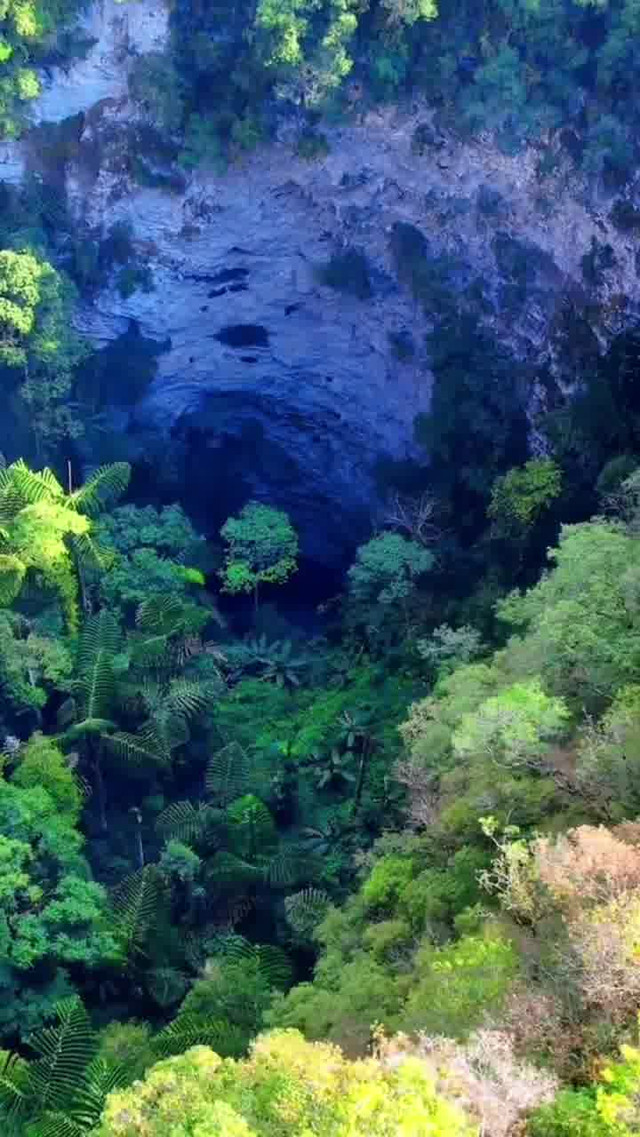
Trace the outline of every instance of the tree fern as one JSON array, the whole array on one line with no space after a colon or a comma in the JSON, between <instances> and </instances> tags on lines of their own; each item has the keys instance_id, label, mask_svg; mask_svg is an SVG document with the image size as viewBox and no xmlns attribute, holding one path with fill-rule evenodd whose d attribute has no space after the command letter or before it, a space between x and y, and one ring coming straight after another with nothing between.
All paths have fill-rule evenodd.
<instances>
[{"instance_id":1,"label":"tree fern","mask_svg":"<svg viewBox=\"0 0 640 1137\"><path fill-rule=\"evenodd\" d=\"M41 1029L29 1038L29 1045L37 1054L37 1059L29 1065L29 1089L37 1100L39 1110L63 1110L70 1102L81 1083L84 1070L93 1057L96 1049L96 1040L86 1010L78 998L62 1001L57 1007L58 1025Z\"/></svg>"},{"instance_id":2,"label":"tree fern","mask_svg":"<svg viewBox=\"0 0 640 1137\"><path fill-rule=\"evenodd\" d=\"M153 1046L159 1057L167 1057L180 1054L197 1045L209 1046L223 1056L240 1056L245 1048L245 1038L243 1032L225 1020L203 1020L194 1015L186 1014L179 1016L155 1036Z\"/></svg>"},{"instance_id":3,"label":"tree fern","mask_svg":"<svg viewBox=\"0 0 640 1137\"><path fill-rule=\"evenodd\" d=\"M226 811L229 827L229 838L232 849L239 855L251 859L259 854L263 854L275 844L276 838L275 826L269 810L263 802L253 794L248 794L230 803Z\"/></svg>"},{"instance_id":4,"label":"tree fern","mask_svg":"<svg viewBox=\"0 0 640 1137\"><path fill-rule=\"evenodd\" d=\"M118 731L104 738L108 749L128 764L142 766L150 763L160 765L169 765L171 756L165 741L151 723L146 723L138 733Z\"/></svg>"},{"instance_id":5,"label":"tree fern","mask_svg":"<svg viewBox=\"0 0 640 1137\"><path fill-rule=\"evenodd\" d=\"M226 958L237 962L244 961L251 961L256 967L269 986L284 990L292 982L292 970L290 962L286 954L280 947L273 945L259 945L251 943L241 936L233 934L225 937L221 940L219 953Z\"/></svg>"},{"instance_id":6,"label":"tree fern","mask_svg":"<svg viewBox=\"0 0 640 1137\"><path fill-rule=\"evenodd\" d=\"M286 919L292 930L304 939L312 939L316 929L326 914L329 904L329 897L324 890L312 888L306 888L286 898L284 903Z\"/></svg>"},{"instance_id":7,"label":"tree fern","mask_svg":"<svg viewBox=\"0 0 640 1137\"><path fill-rule=\"evenodd\" d=\"M212 691L208 684L184 679L173 679L170 684L165 699L164 706L168 712L181 715L188 720L196 716L206 710L211 698Z\"/></svg>"},{"instance_id":8,"label":"tree fern","mask_svg":"<svg viewBox=\"0 0 640 1137\"><path fill-rule=\"evenodd\" d=\"M194 806L190 801L174 802L161 812L156 822L156 829L165 840L175 839L190 844L204 838L208 831L212 829L220 817L219 813L206 805Z\"/></svg>"},{"instance_id":9,"label":"tree fern","mask_svg":"<svg viewBox=\"0 0 640 1137\"><path fill-rule=\"evenodd\" d=\"M250 769L250 763L247 754L238 743L231 742L213 755L209 762L206 773L205 781L207 792L224 806L237 799L245 792L249 785Z\"/></svg>"},{"instance_id":10,"label":"tree fern","mask_svg":"<svg viewBox=\"0 0 640 1137\"><path fill-rule=\"evenodd\" d=\"M237 886L243 883L247 884L256 883L263 879L263 872L261 867L228 851L221 850L206 862L206 878L212 884L233 884Z\"/></svg>"},{"instance_id":11,"label":"tree fern","mask_svg":"<svg viewBox=\"0 0 640 1137\"><path fill-rule=\"evenodd\" d=\"M150 597L139 606L136 615L136 624L140 631L146 634L154 636L169 637L182 629L183 603L176 597L171 594L163 594Z\"/></svg>"},{"instance_id":12,"label":"tree fern","mask_svg":"<svg viewBox=\"0 0 640 1137\"><path fill-rule=\"evenodd\" d=\"M112 903L116 920L116 930L123 949L129 959L143 954L148 936L158 916L158 911L161 900L161 881L155 866L146 866L121 882L113 892Z\"/></svg>"},{"instance_id":13,"label":"tree fern","mask_svg":"<svg viewBox=\"0 0 640 1137\"><path fill-rule=\"evenodd\" d=\"M22 458L0 471L0 490L12 488L18 493L24 506L37 504L43 501L52 501L61 500L65 497L63 487L50 469L46 467L40 471L33 471L26 464Z\"/></svg>"},{"instance_id":14,"label":"tree fern","mask_svg":"<svg viewBox=\"0 0 640 1137\"><path fill-rule=\"evenodd\" d=\"M78 1121L70 1115L60 1111L45 1113L29 1124L27 1130L27 1137L86 1137L90 1131L88 1126L82 1121Z\"/></svg>"},{"instance_id":15,"label":"tree fern","mask_svg":"<svg viewBox=\"0 0 640 1137\"><path fill-rule=\"evenodd\" d=\"M107 718L114 692L115 684L113 661L120 645L120 632L117 622L111 613L105 609L87 619L82 630L78 651L78 678L75 685L82 708L83 717L87 719Z\"/></svg>"},{"instance_id":16,"label":"tree fern","mask_svg":"<svg viewBox=\"0 0 640 1137\"><path fill-rule=\"evenodd\" d=\"M162 967L150 970L145 975L145 986L154 1000L161 1008L168 1008L178 1003L184 996L190 984L189 978L175 967Z\"/></svg>"},{"instance_id":17,"label":"tree fern","mask_svg":"<svg viewBox=\"0 0 640 1137\"><path fill-rule=\"evenodd\" d=\"M0 1055L0 1109L4 1117L12 1120L27 1114L32 1104L29 1086L29 1064L21 1057L12 1052L2 1051Z\"/></svg>"},{"instance_id":18,"label":"tree fern","mask_svg":"<svg viewBox=\"0 0 640 1137\"><path fill-rule=\"evenodd\" d=\"M131 466L123 461L98 468L77 491L69 495L69 502L77 511L91 517L96 516L120 497L128 489L131 473Z\"/></svg>"},{"instance_id":19,"label":"tree fern","mask_svg":"<svg viewBox=\"0 0 640 1137\"><path fill-rule=\"evenodd\" d=\"M63 1110L50 1111L39 1117L28 1126L28 1137L84 1137L93 1132L98 1125L103 1111L107 1095L116 1089L128 1085L131 1079L123 1066L109 1064L99 1057L95 1057L87 1066L83 1073L73 1096Z\"/></svg>"},{"instance_id":20,"label":"tree fern","mask_svg":"<svg viewBox=\"0 0 640 1137\"><path fill-rule=\"evenodd\" d=\"M304 860L301 850L295 845L283 845L274 856L269 859L265 869L265 879L274 887L282 888L290 887L300 879L304 872Z\"/></svg>"}]
</instances>

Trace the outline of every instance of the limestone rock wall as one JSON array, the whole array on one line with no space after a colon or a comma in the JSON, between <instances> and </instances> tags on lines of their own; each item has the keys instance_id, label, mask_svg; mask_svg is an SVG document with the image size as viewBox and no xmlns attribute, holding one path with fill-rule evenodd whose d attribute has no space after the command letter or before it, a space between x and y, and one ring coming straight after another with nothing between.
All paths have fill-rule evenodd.
<instances>
[{"instance_id":1,"label":"limestone rock wall","mask_svg":"<svg viewBox=\"0 0 640 1137\"><path fill-rule=\"evenodd\" d=\"M534 366L559 354L555 334L566 304L590 314L592 340L603 345L619 327L636 318L640 296L635 239L616 232L604 207L594 208L562 169L554 181L539 182L536 151L508 159L485 142L464 145L433 130L425 107L379 110L351 126L327 130L330 153L312 163L294 156L295 124L283 125L280 138L219 175L206 170L187 175L173 167L169 189L137 184L130 161L146 125L143 112L128 99L127 74L137 54L164 48L168 13L156 0L98 0L85 17L84 29L95 41L85 60L45 77L45 90L34 111L39 124L83 113L79 148L64 170L67 197L79 230L102 236L118 220L130 223L139 258L151 269L154 287L125 299L110 286L77 312L78 325L99 346L122 334L134 320L143 334L163 345L157 377L142 403L131 409L123 428L151 430L168 440L187 425L206 437L203 457L239 438L255 438L255 461L245 461L245 477L251 493L275 496L293 512L312 556L343 547L379 504L375 470L381 457L424 459L413 445L414 416L428 410L432 380L425 338L441 313L418 304L398 277L390 250L390 235L399 221L416 227L426 236L434 264L443 265L450 304L468 307L476 293L479 317L518 359ZM371 298L360 299L323 285L320 269L336 249L361 249L370 264ZM17 180L23 167L30 140L0 152L0 177ZM583 259L595 242L612 246L607 270L586 280ZM413 358L399 359L392 342L399 334L414 343ZM421 124L429 140L421 154L411 141Z\"/></svg>"}]
</instances>

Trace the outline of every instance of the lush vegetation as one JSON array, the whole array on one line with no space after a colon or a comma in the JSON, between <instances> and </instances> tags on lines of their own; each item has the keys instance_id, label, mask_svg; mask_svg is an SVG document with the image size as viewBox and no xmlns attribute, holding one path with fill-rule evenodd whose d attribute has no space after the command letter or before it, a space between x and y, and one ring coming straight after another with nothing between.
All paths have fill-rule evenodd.
<instances>
[{"instance_id":1,"label":"lush vegetation","mask_svg":"<svg viewBox=\"0 0 640 1137\"><path fill-rule=\"evenodd\" d=\"M414 0L261 0L258 4L223 0L209 6L179 0L173 11L173 44L169 54L141 57L132 77L132 93L166 129L183 134L182 161L188 166L204 161L217 166L268 137L280 112L300 108L304 114L299 153L313 157L326 151L326 138L317 127L319 115L348 116L409 92L424 94L444 123L469 134L489 128L507 151L517 150L525 141L545 138L547 172L563 155L577 161L589 176L603 177L613 184L626 180L638 151L632 88L639 16L636 0L493 0L483 5ZM416 142L416 152L425 152L437 137L426 124ZM548 147L550 132L557 142Z\"/></svg>"},{"instance_id":2,"label":"lush vegetation","mask_svg":"<svg viewBox=\"0 0 640 1137\"><path fill-rule=\"evenodd\" d=\"M304 581L304 555L294 523L277 501L249 501L205 539L179 504L167 504L126 461L87 467L82 431L99 431L109 378L72 330L73 279L88 299L108 281L123 293L153 286L125 225L82 240L47 182L3 190L0 224L0 385L6 415L0 431L20 459L0 465L0 1127L11 1137L340 1137L396 1133L401 1137L629 1137L640 1128L640 437L636 385L638 340L623 335L588 369L570 402L555 401L535 422L540 453L531 454L525 373L477 319L478 294L456 292L463 261L434 254L423 232L401 221L387 235L398 280L433 315L428 345L435 382L431 414L416 425L429 454L430 470L385 469L389 510L353 555L336 596L301 616L280 603ZM438 123L466 132L491 129L505 149L544 137L548 163L564 148L590 175L621 183L637 153L632 88L637 17L635 0L489 0L484 6L413 0L282 0L202 5L176 0L170 52L136 59L130 87L186 166L224 163L269 135L286 113L299 123L298 154L311 159L328 151L321 124L417 89L438 112L413 141L418 155L437 145ZM60 32L73 6L0 0L0 127L5 136L22 129L24 101L38 92L33 66L77 50ZM323 282L363 301L373 294L368 261L356 247L337 252L320 272ZM495 247L506 307L521 305L532 250L502 234ZM72 122L39 139L53 165L74 146ZM595 246L582 264L588 282L605 269ZM638 219L618 202L616 225L631 232ZM392 346L402 362L416 347L399 333Z\"/></svg>"},{"instance_id":3,"label":"lush vegetation","mask_svg":"<svg viewBox=\"0 0 640 1137\"><path fill-rule=\"evenodd\" d=\"M447 501L395 495L384 527L357 550L339 602L314 640L272 606L297 570L298 537L285 512L253 501L223 524L219 542L203 540L180 507L118 504L130 481L126 463L102 467L79 486L19 461L0 469L0 724L4 741L0 787L1 1108L7 1130L22 1137L128 1137L180 1133L318 1133L401 1132L506 1134L525 1121L533 1137L621 1137L634 1131L638 1094L640 851L640 762L639 479L631 460L608 462L598 516L561 525L542 576L516 591L509 587L533 570L549 520L574 501L564 487L572 469L547 456L497 474L485 501L485 530L458 536L461 554L484 550L486 578L477 584L478 627L461 619L469 601L443 589L441 565L453 546L437 521ZM235 628L238 602L255 631L241 638Z\"/></svg>"},{"instance_id":4,"label":"lush vegetation","mask_svg":"<svg viewBox=\"0 0 640 1137\"><path fill-rule=\"evenodd\" d=\"M376 102L421 92L435 110L441 124L469 134L489 129L511 153L527 141L544 141L540 172L548 172L568 158L578 163L587 175L616 187L628 178L637 156L638 138L633 108L633 88L639 15L637 0L494 0L484 5L428 0L219 0L214 5L178 0L171 10L172 38L169 51L139 56L131 73L131 93L163 130L177 140L182 162L187 168L203 161L216 167L252 148L272 133L281 114L302 113L298 152L311 158L326 153L326 137L318 127L319 117L352 116ZM89 46L73 28L77 0L5 0L0 8L0 132L12 137L28 124L28 103L39 93L38 65L70 61ZM416 152L424 153L437 143L437 132L424 123L414 141ZM633 229L637 223L633 207L625 202L617 219L621 228ZM137 161L139 177L150 177L143 154Z\"/></svg>"}]
</instances>

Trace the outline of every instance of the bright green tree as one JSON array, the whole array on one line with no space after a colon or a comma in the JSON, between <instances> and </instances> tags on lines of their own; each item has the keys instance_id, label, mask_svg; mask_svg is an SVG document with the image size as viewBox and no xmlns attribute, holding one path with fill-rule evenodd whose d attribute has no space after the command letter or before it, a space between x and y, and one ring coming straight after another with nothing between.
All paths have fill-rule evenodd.
<instances>
[{"instance_id":1,"label":"bright green tree","mask_svg":"<svg viewBox=\"0 0 640 1137\"><path fill-rule=\"evenodd\" d=\"M51 1012L50 988L54 1001L72 990L60 967L90 969L119 962L119 949L111 928L112 918L105 888L92 880L82 849L83 839L77 827L82 800L80 785L52 740L36 734L19 753L13 776L0 778L0 1017L0 1032L26 1034L41 1021L40 1016Z\"/></svg>"},{"instance_id":2,"label":"bright green tree","mask_svg":"<svg viewBox=\"0 0 640 1137\"><path fill-rule=\"evenodd\" d=\"M101 468L78 490L67 494L51 470L46 468L39 472L31 471L21 459L0 471L0 604L9 605L18 597L26 579L41 580L58 595L70 630L75 631L78 623L79 557L90 555L95 559L99 559L91 539L92 517L126 489L130 474L130 467L124 462Z\"/></svg>"},{"instance_id":3,"label":"bright green tree","mask_svg":"<svg viewBox=\"0 0 640 1137\"><path fill-rule=\"evenodd\" d=\"M488 699L474 712L464 715L453 737L454 753L460 757L484 756L501 765L539 767L552 741L559 741L566 732L570 716L564 700L546 694L537 679L524 683L517 683Z\"/></svg>"},{"instance_id":4,"label":"bright green tree","mask_svg":"<svg viewBox=\"0 0 640 1137\"><path fill-rule=\"evenodd\" d=\"M550 458L531 459L521 467L515 467L494 482L488 513L499 532L504 532L505 536L522 536L531 528L553 500L559 496L562 488L562 474L557 464Z\"/></svg>"},{"instance_id":5,"label":"bright green tree","mask_svg":"<svg viewBox=\"0 0 640 1137\"><path fill-rule=\"evenodd\" d=\"M586 703L589 708L599 705L625 683L637 681L640 676L640 625L637 601L640 578L637 540L625 532L622 526L601 521L563 527L558 547L548 553L554 567L538 584L523 595L513 594L497 606L500 617L525 633L524 642L529 657L528 666L540 672L548 690Z\"/></svg>"},{"instance_id":6,"label":"bright green tree","mask_svg":"<svg viewBox=\"0 0 640 1137\"><path fill-rule=\"evenodd\" d=\"M299 548L298 537L286 513L253 501L245 506L237 517L227 519L221 530L221 534L227 545L225 564L221 574L224 591L231 593L253 593L257 607L259 587L264 583L284 584L297 570L297 559Z\"/></svg>"},{"instance_id":7,"label":"bright green tree","mask_svg":"<svg viewBox=\"0 0 640 1137\"><path fill-rule=\"evenodd\" d=\"M39 450L67 435L78 433L78 424L73 418L68 405L72 371L85 352L83 342L73 329L71 317L72 292L70 284L47 262L28 251L2 250L0 254L0 364L20 377L19 395Z\"/></svg>"},{"instance_id":8,"label":"bright green tree","mask_svg":"<svg viewBox=\"0 0 640 1137\"><path fill-rule=\"evenodd\" d=\"M279 1031L258 1038L248 1059L242 1061L224 1060L208 1048L196 1047L180 1057L157 1064L134 1090L115 1092L109 1098L96 1137L248 1137L387 1137L391 1133L399 1137L471 1137L474 1131L460 1110L438 1096L431 1078L419 1060L409 1058L390 1066L373 1058L350 1063L337 1048L326 1044L309 1044L297 1031Z\"/></svg>"}]
</instances>

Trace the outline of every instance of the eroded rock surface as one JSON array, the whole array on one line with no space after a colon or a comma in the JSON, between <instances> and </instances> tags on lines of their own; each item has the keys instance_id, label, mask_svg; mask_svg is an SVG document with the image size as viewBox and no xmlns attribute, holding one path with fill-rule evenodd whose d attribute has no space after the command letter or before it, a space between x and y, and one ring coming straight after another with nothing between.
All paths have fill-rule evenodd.
<instances>
[{"instance_id":1,"label":"eroded rock surface","mask_svg":"<svg viewBox=\"0 0 640 1137\"><path fill-rule=\"evenodd\" d=\"M136 53L162 49L167 27L163 6L142 0L124 6L105 0L88 14L85 25L97 41L86 59L67 74L53 74L35 112L40 122L82 113L78 143L65 168L66 191L78 228L102 236L118 221L130 224L138 256L151 269L154 288L125 297L109 286L78 312L78 324L98 346L118 337L135 321L143 335L163 345L156 378L143 401L131 410L123 429L152 431L168 439L197 437L203 480L209 453L213 469L238 439L247 492L277 498L302 526L308 553L331 557L354 537L377 502L376 466L381 457L420 458L413 441L414 416L428 409L432 382L425 337L447 311L472 310L532 373L544 361L569 385L574 377L564 331L568 309L587 321L595 347L637 317L640 289L636 269L636 240L612 227L605 211L589 206L564 171L542 184L536 172L537 151L506 158L488 144L463 145L436 132L425 109L377 111L356 125L327 131L330 153L311 163L294 156L295 126L284 127L280 139L220 175L202 170L188 176L166 160L159 189L137 184L134 157L157 163L157 146L150 157L140 151L151 127L127 96L127 72ZM390 238L400 223L425 237L424 260L434 269L419 304L392 255ZM364 299L326 286L321 271L333 253L352 247L366 255L371 295ZM5 164L15 178L21 163L14 147ZM420 154L412 143L419 126L426 141ZM411 344L409 352L398 352L398 342Z\"/></svg>"}]
</instances>

